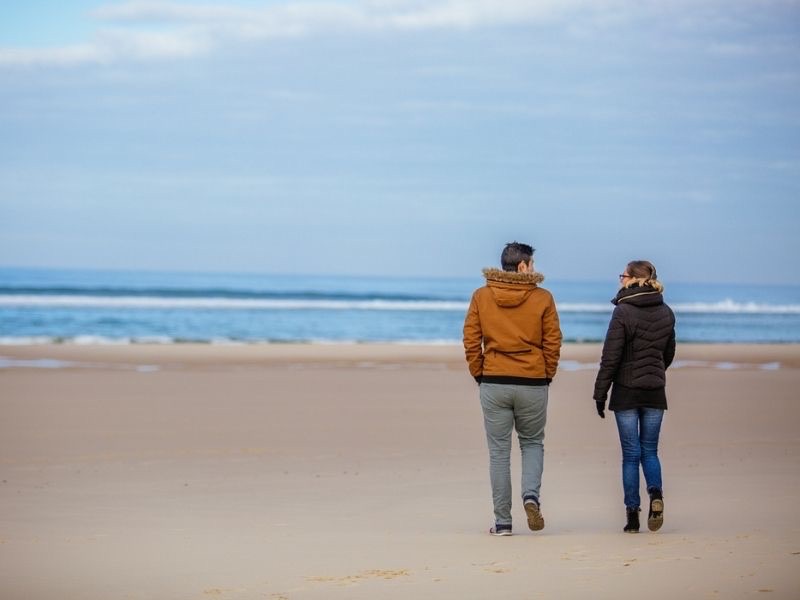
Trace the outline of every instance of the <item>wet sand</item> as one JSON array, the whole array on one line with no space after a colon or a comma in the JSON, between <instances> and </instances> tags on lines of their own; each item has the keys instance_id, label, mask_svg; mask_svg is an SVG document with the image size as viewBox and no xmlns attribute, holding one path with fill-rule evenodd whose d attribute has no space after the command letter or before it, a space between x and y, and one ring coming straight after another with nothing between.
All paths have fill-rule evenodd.
<instances>
[{"instance_id":1,"label":"wet sand","mask_svg":"<svg viewBox=\"0 0 800 600\"><path fill-rule=\"evenodd\" d=\"M303 345L176 345L80 346L66 345L0 346L0 595L3 599L222 598L800 598L800 392L800 345L679 345L676 368L669 373L667 414L660 443L666 495L665 527L657 533L624 534L619 448L613 419L598 419L591 396L599 348L596 344L565 346L563 366L551 388L542 497L546 529L528 532L520 503L514 506L515 536L506 539L488 536L491 514L486 451L477 391L457 346ZM514 455L515 487L518 481L518 457Z\"/></svg>"}]
</instances>

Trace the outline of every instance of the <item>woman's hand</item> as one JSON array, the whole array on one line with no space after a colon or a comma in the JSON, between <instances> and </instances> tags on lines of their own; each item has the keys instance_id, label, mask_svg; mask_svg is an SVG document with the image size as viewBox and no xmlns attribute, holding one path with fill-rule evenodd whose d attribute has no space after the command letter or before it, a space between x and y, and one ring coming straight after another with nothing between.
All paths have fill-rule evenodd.
<instances>
[{"instance_id":1,"label":"woman's hand","mask_svg":"<svg viewBox=\"0 0 800 600\"><path fill-rule=\"evenodd\" d=\"M597 412L600 417L604 419L605 417L604 411L605 409L605 401L596 401L596 406Z\"/></svg>"}]
</instances>

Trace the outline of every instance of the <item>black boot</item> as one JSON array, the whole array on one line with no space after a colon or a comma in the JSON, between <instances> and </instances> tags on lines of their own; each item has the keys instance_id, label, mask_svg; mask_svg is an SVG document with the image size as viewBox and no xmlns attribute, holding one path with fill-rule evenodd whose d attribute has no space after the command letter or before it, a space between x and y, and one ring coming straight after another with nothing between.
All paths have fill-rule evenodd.
<instances>
[{"instance_id":1,"label":"black boot","mask_svg":"<svg viewBox=\"0 0 800 600\"><path fill-rule=\"evenodd\" d=\"M656 531L660 529L663 524L663 514L664 506L662 490L656 488L652 488L648 490L650 501L648 519L648 527L650 531Z\"/></svg>"},{"instance_id":2,"label":"black boot","mask_svg":"<svg viewBox=\"0 0 800 600\"><path fill-rule=\"evenodd\" d=\"M626 508L627 523L624 528L624 532L633 533L639 532L640 525L639 520L639 508Z\"/></svg>"}]
</instances>

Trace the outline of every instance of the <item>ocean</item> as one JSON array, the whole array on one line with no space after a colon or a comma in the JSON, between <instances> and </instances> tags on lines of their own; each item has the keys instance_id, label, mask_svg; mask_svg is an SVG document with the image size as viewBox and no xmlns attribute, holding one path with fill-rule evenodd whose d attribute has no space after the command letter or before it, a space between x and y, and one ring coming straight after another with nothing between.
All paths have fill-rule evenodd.
<instances>
[{"instance_id":1,"label":"ocean","mask_svg":"<svg viewBox=\"0 0 800 600\"><path fill-rule=\"evenodd\" d=\"M200 343L307 342L313 343L372 342L439 344L460 342L463 319L472 291L484 283L479 271L471 278L423 278L201 273L1 268L0 273L0 344L75 343ZM676 313L678 342L747 343L800 343L800 285L700 285L666 281L665 299ZM610 302L617 289L617 281L573 282L547 279L543 285L556 297L565 342L602 342L613 307Z\"/></svg>"}]
</instances>

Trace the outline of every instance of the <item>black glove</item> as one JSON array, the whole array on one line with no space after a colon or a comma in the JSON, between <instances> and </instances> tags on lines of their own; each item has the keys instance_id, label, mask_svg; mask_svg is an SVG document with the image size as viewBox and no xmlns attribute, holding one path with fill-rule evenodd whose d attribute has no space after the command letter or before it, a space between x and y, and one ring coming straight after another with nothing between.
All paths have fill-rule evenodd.
<instances>
[{"instance_id":1,"label":"black glove","mask_svg":"<svg viewBox=\"0 0 800 600\"><path fill-rule=\"evenodd\" d=\"M605 417L604 411L605 409L605 401L596 401L596 405L597 413L600 417L604 419Z\"/></svg>"}]
</instances>

